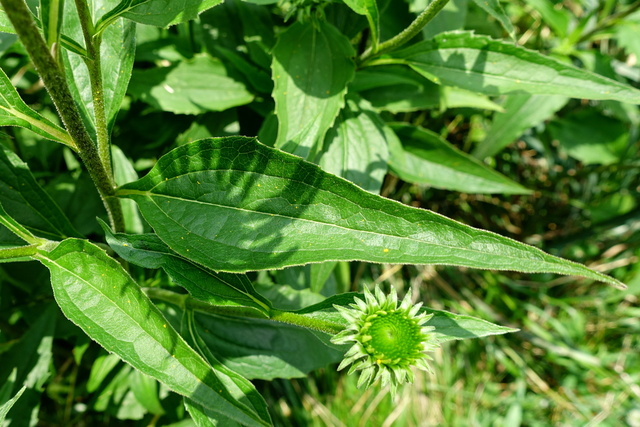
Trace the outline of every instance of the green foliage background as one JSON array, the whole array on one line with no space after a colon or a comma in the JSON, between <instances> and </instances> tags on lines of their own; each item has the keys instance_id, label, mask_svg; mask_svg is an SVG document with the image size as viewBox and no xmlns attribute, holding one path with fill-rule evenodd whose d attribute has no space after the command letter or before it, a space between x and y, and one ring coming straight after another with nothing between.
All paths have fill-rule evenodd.
<instances>
[{"instance_id":1,"label":"green foliage background","mask_svg":"<svg viewBox=\"0 0 640 427\"><path fill-rule=\"evenodd\" d=\"M2 207L15 218L17 232L64 242L35 256L52 271L34 261L2 264L0 274L0 416L10 407L11 425L102 425L169 426L205 425L218 416L221 425L273 423L277 425L477 426L616 425L640 426L640 363L639 164L640 86L640 7L636 1L528 0L507 3L453 0L406 45L396 50L384 45L428 7L428 1L185 1L106 1L93 4L94 30L102 35L103 104L95 103L83 57L89 55L74 2L67 0L63 10L51 12L58 1L28 2L40 18L45 39L67 71L69 86L91 141L110 140L114 177L124 214L124 228L115 231L88 173L74 153L75 136L68 134L5 14L0 14L1 114L3 154L0 158ZM393 401L385 389L356 390L356 379L333 370L342 355L319 330L272 323L268 317L290 313L336 322L326 310L345 293L377 285L412 290L429 309L456 313L455 321L479 336L519 332L463 341L441 331L442 348L433 355L434 374L422 374ZM523 242L614 277L610 278L550 256L544 267L538 251L513 246L523 254L506 261L506 249L489 248L496 256L464 256L466 227L443 219L439 232L455 249L450 253L408 247L395 259L386 251L394 241L356 246L360 225L345 221L315 229L299 229L307 237L267 241L264 246L293 253L282 262L259 252L213 260L208 255L234 238L265 239L242 226L262 223L259 213L295 211L303 185L274 193L288 204L255 206L268 193L219 195L234 209L221 229L196 246L166 223L168 217L196 234L203 224L182 221L185 214L201 208L200 218L221 218L217 201L206 207L198 185L276 189L282 177L327 192L326 205L352 212L331 197L358 201L359 214L379 230L390 227L397 238L406 221L417 231L428 214L375 198L375 194ZM138 284L158 305L132 316L140 332L106 314L96 326L113 328L99 344L132 356L126 364L84 334L101 313L91 313L91 291L110 300L109 312L131 313L126 304L147 299ZM208 137L255 135L266 147L238 137L226 147L252 147L233 163L233 155L205 156L211 140L185 145ZM166 345L154 354L128 350L124 344L133 333L148 334ZM352 230L319 252L290 249L335 232L334 226ZM366 190L362 191L268 145L302 157ZM24 243L3 227L0 233L2 247L11 249ZM322 207L287 216L313 221L327 214ZM209 171L201 182L184 181L180 161L192 172ZM87 271L82 288L74 287L66 273L80 269ZM627 283L625 291L593 283L593 279ZM396 222L368 213L365 208L376 204ZM82 330L64 318L53 296L69 318L87 318ZM166 197L176 201L175 210L155 211ZM204 303L218 310L214 315L192 312ZM257 156L279 166L267 174ZM212 407L234 414L234 422L210 411ZM466 267L516 270L505 274ZM185 297L179 305L168 289ZM241 317L219 316L226 309ZM286 224L272 227L286 235ZM225 175L228 168L245 174ZM556 276L553 272L591 277ZM111 256L117 254L126 271Z\"/></svg>"}]
</instances>

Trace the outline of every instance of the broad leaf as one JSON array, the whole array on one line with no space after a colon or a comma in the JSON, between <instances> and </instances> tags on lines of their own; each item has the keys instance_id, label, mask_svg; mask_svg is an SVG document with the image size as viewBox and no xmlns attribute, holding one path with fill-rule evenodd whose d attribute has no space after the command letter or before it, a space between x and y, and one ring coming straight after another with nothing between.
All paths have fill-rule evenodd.
<instances>
[{"instance_id":1,"label":"broad leaf","mask_svg":"<svg viewBox=\"0 0 640 427\"><path fill-rule=\"evenodd\" d=\"M117 185L123 185L138 179L138 175L130 161L118 146L112 144L111 148L113 168L114 178ZM143 233L144 227L141 217L136 205L130 201L122 201L122 207L125 224L125 231L132 233L139 234Z\"/></svg>"},{"instance_id":2,"label":"broad leaf","mask_svg":"<svg viewBox=\"0 0 640 427\"><path fill-rule=\"evenodd\" d=\"M574 98L597 99L610 99L630 103L640 104L640 90L600 75L565 64L530 50L505 42L466 32L451 32L438 35L432 40L421 42L393 54L394 60L407 64L434 82L492 95L521 93L548 95L563 95Z\"/></svg>"},{"instance_id":3,"label":"broad leaf","mask_svg":"<svg viewBox=\"0 0 640 427\"><path fill-rule=\"evenodd\" d=\"M255 291L247 276L221 272L217 273L195 264L175 253L163 242L156 236L151 234L139 235L129 235L121 233L114 233L101 221L109 245L124 259L137 265L147 268L163 268L175 283L183 287L194 297L215 306L232 306L252 312L252 317L259 316L268 317L270 303Z\"/></svg>"},{"instance_id":4,"label":"broad leaf","mask_svg":"<svg viewBox=\"0 0 640 427\"><path fill-rule=\"evenodd\" d=\"M439 188L470 193L528 194L530 191L467 154L459 150L435 133L423 128L407 125L398 125L392 127L402 144L398 144L394 138L390 137L391 157L389 164L394 173L405 181L424 184Z\"/></svg>"},{"instance_id":5,"label":"broad leaf","mask_svg":"<svg viewBox=\"0 0 640 427\"><path fill-rule=\"evenodd\" d=\"M496 114L485 139L477 146L473 152L474 157L481 159L494 155L521 135L526 130L541 123L549 118L567 103L568 98L564 96L524 95L512 95L508 96L504 105L504 112Z\"/></svg>"},{"instance_id":6,"label":"broad leaf","mask_svg":"<svg viewBox=\"0 0 640 427\"><path fill-rule=\"evenodd\" d=\"M175 391L189 398L211 411L226 416L243 424L254 426L267 425L256 413L237 401L221 384L212 368L189 346L145 295L117 261L111 258L101 249L87 241L68 238L50 252L41 252L38 258L51 272L51 280L56 300L65 315L108 351L113 352L138 370L159 380Z\"/></svg>"},{"instance_id":7,"label":"broad leaf","mask_svg":"<svg viewBox=\"0 0 640 427\"><path fill-rule=\"evenodd\" d=\"M178 114L199 114L209 111L222 111L229 108L250 103L253 99L253 95L245 88L244 84L229 77L225 67L220 60L204 55L199 55L191 60L183 61L175 65L138 71L133 74L130 87L130 93L135 97L163 111L168 111Z\"/></svg>"},{"instance_id":8,"label":"broad leaf","mask_svg":"<svg viewBox=\"0 0 640 427\"><path fill-rule=\"evenodd\" d=\"M134 0L132 1L124 1L120 3L134 3L138 5L125 11L122 16L139 23L161 27L166 27L195 19L200 13L217 5L223 2L220 0L158 0L140 1Z\"/></svg>"},{"instance_id":9,"label":"broad leaf","mask_svg":"<svg viewBox=\"0 0 640 427\"><path fill-rule=\"evenodd\" d=\"M69 220L52 198L40 186L26 164L14 153L3 146L0 149L0 202L7 213L15 218L19 218L21 224L38 236L50 239L61 239L67 237L79 237L80 235L71 224Z\"/></svg>"},{"instance_id":10,"label":"broad leaf","mask_svg":"<svg viewBox=\"0 0 640 427\"><path fill-rule=\"evenodd\" d=\"M0 126L20 126L30 130L43 137L66 145L75 149L75 145L66 131L41 115L26 105L3 70L0 69Z\"/></svg>"},{"instance_id":11,"label":"broad leaf","mask_svg":"<svg viewBox=\"0 0 640 427\"><path fill-rule=\"evenodd\" d=\"M314 21L305 23L297 22L281 34L273 52L272 76L275 83L273 95L276 103L276 112L279 124L276 146L305 158L312 158L318 150L317 144L331 126L343 105L348 82L353 78L355 66L351 59L354 53L348 39L326 21Z\"/></svg>"},{"instance_id":12,"label":"broad leaf","mask_svg":"<svg viewBox=\"0 0 640 427\"><path fill-rule=\"evenodd\" d=\"M324 147L317 162L323 169L342 177L373 193L379 193L387 170L387 161L389 157L389 152L384 130L384 123L377 113L372 110L371 106L366 100L352 98L346 100L346 105L340 113L333 127L327 132L324 143Z\"/></svg>"},{"instance_id":13,"label":"broad leaf","mask_svg":"<svg viewBox=\"0 0 640 427\"><path fill-rule=\"evenodd\" d=\"M136 200L144 216L162 240L177 253L212 269L233 272L267 269L333 260L359 260L384 263L447 264L479 268L580 275L620 286L617 280L578 264L549 255L535 248L489 232L472 228L427 210L417 209L374 195L299 158L263 145L253 138L228 137L198 141L177 148L163 156L146 176L119 189L116 195Z\"/></svg>"}]
</instances>

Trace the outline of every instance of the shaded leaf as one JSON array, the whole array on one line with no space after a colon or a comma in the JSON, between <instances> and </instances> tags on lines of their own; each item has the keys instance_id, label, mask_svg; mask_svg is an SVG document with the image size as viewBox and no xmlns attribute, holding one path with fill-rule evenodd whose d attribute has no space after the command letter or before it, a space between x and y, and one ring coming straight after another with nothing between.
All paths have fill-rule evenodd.
<instances>
[{"instance_id":1,"label":"shaded leaf","mask_svg":"<svg viewBox=\"0 0 640 427\"><path fill-rule=\"evenodd\" d=\"M81 236L71 224L68 218L50 196L38 183L26 164L14 153L3 146L0 149L0 203L9 215L20 219L21 224L38 236L50 239L62 239L66 237L76 237Z\"/></svg>"},{"instance_id":2,"label":"shaded leaf","mask_svg":"<svg viewBox=\"0 0 640 427\"><path fill-rule=\"evenodd\" d=\"M507 32L512 39L515 35L515 31L509 17L505 12L500 3L499 0L473 0L476 4L491 16L496 19Z\"/></svg>"},{"instance_id":3,"label":"shaded leaf","mask_svg":"<svg viewBox=\"0 0 640 427\"><path fill-rule=\"evenodd\" d=\"M522 93L549 95L564 95L569 97L591 99L609 99L632 103L640 103L640 90L597 74L562 63L533 51L522 48L509 43L466 32L451 32L438 35L432 40L421 42L393 54L392 57L406 64L435 82L491 95Z\"/></svg>"},{"instance_id":4,"label":"shaded leaf","mask_svg":"<svg viewBox=\"0 0 640 427\"><path fill-rule=\"evenodd\" d=\"M229 77L225 67L220 60L204 55L199 55L190 60L183 61L175 65L137 71L133 74L129 91L136 98L140 99L158 109L179 114L199 114L209 111L222 111L232 107L247 104L253 100L253 95L247 90L243 84Z\"/></svg>"},{"instance_id":5,"label":"shaded leaf","mask_svg":"<svg viewBox=\"0 0 640 427\"><path fill-rule=\"evenodd\" d=\"M116 195L136 200L143 215L161 239L179 254L214 270L242 272L333 260L360 260L385 263L448 264L479 268L580 275L620 286L618 281L581 265L546 254L538 249L492 233L467 226L427 210L417 209L374 195L299 158L262 145L253 138L228 137L198 141L177 148L163 156L146 176L119 189Z\"/></svg>"},{"instance_id":6,"label":"shaded leaf","mask_svg":"<svg viewBox=\"0 0 640 427\"><path fill-rule=\"evenodd\" d=\"M108 243L114 251L124 259L137 265L147 268L163 268L175 283L183 287L194 297L215 306L233 306L251 311L254 316L268 317L270 304L266 299L256 292L246 275L232 274L221 272L215 272L191 262L172 251L169 247L156 236L151 234L139 235L129 235L122 233L112 233L105 223L100 221Z\"/></svg>"},{"instance_id":7,"label":"shaded leaf","mask_svg":"<svg viewBox=\"0 0 640 427\"><path fill-rule=\"evenodd\" d=\"M423 128L399 124L392 127L402 144L394 143L392 137L390 167L404 181L425 184L438 188L471 193L529 194L530 191L467 154L459 150L435 133Z\"/></svg>"},{"instance_id":8,"label":"shaded leaf","mask_svg":"<svg viewBox=\"0 0 640 427\"><path fill-rule=\"evenodd\" d=\"M160 0L138 1L134 0L125 2L138 4L134 7L127 10L121 15L138 23L162 27L166 27L195 19L200 13L217 5L223 2L220 0Z\"/></svg>"},{"instance_id":9,"label":"shaded leaf","mask_svg":"<svg viewBox=\"0 0 640 427\"><path fill-rule=\"evenodd\" d=\"M495 114L491 127L488 131L485 139L477 145L473 152L473 156L480 159L496 154L521 135L526 130L548 119L568 102L568 98L564 96L554 96L521 94L508 96L504 105L504 112Z\"/></svg>"},{"instance_id":10,"label":"shaded leaf","mask_svg":"<svg viewBox=\"0 0 640 427\"><path fill-rule=\"evenodd\" d=\"M317 144L331 126L343 105L348 82L353 78L355 67L351 57L355 54L348 39L327 22L321 21L314 21L305 23L296 22L281 34L273 51L272 77L275 83L273 95L275 101L279 127L276 146L305 158L311 158L318 150Z\"/></svg>"},{"instance_id":11,"label":"shaded leaf","mask_svg":"<svg viewBox=\"0 0 640 427\"><path fill-rule=\"evenodd\" d=\"M326 134L323 149L317 162L323 169L342 177L373 193L379 193L387 170L387 161L389 157L389 152L384 130L384 123L368 102L361 99L352 98L347 100L334 125Z\"/></svg>"}]
</instances>

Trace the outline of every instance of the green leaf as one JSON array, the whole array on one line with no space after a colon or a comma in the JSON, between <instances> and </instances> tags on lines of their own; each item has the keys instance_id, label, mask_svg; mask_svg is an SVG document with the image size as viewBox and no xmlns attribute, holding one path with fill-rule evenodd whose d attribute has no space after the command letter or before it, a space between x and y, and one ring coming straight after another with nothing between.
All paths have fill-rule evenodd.
<instances>
[{"instance_id":1,"label":"green leaf","mask_svg":"<svg viewBox=\"0 0 640 427\"><path fill-rule=\"evenodd\" d=\"M102 92L104 100L107 126L111 130L125 94L131 75L135 53L135 24L125 20L120 20L115 22L102 33L100 47L100 61L102 80ZM63 48L61 52L69 86L85 124L91 135L96 136L96 122L94 106L94 98L91 88L91 83L85 58L72 51ZM74 4L70 1L65 1L65 16L63 28L65 35L75 40L83 40L82 31Z\"/></svg>"},{"instance_id":2,"label":"green leaf","mask_svg":"<svg viewBox=\"0 0 640 427\"><path fill-rule=\"evenodd\" d=\"M138 71L133 74L130 86L130 93L136 98L140 99L158 109L179 114L199 114L209 111L222 111L233 107L250 103L253 99L253 95L249 92L243 84L229 77L225 67L221 61L206 55L199 55L190 60L183 61L175 65Z\"/></svg>"},{"instance_id":3,"label":"green leaf","mask_svg":"<svg viewBox=\"0 0 640 427\"><path fill-rule=\"evenodd\" d=\"M217 5L223 2L220 0L154 0L144 1L128 0L120 3L134 3L138 5L125 11L122 16L139 23L161 27L166 27L189 21L197 18L200 13Z\"/></svg>"},{"instance_id":4,"label":"green leaf","mask_svg":"<svg viewBox=\"0 0 640 427\"><path fill-rule=\"evenodd\" d=\"M567 36L569 27L572 19L572 15L568 8L557 8L555 2L548 0L525 0L526 4L534 8L541 16L544 22L549 25L560 38L564 38Z\"/></svg>"},{"instance_id":5,"label":"green leaf","mask_svg":"<svg viewBox=\"0 0 640 427\"><path fill-rule=\"evenodd\" d=\"M253 409L264 420L270 423L271 420L265 400L258 392L253 384L241 375L223 365L213 354L206 345L198 333L194 318L194 313L191 311L185 313L186 320L183 320L182 334L187 340L207 361L216 371L218 377L228 391L240 402ZM197 407L198 411L208 418L208 414L204 411L202 407ZM193 402L187 399L187 407L196 405ZM193 417L193 411L191 408L190 411Z\"/></svg>"},{"instance_id":6,"label":"green leaf","mask_svg":"<svg viewBox=\"0 0 640 427\"><path fill-rule=\"evenodd\" d=\"M495 114L491 127L488 131L486 138L473 150L473 156L480 159L494 155L521 135L526 130L543 122L551 117L567 103L568 98L564 96L554 96L521 94L508 96L504 105L504 112Z\"/></svg>"},{"instance_id":7,"label":"green leaf","mask_svg":"<svg viewBox=\"0 0 640 427\"><path fill-rule=\"evenodd\" d=\"M267 425L257 414L238 402L222 387L213 369L186 343L145 295L117 261L111 258L101 249L85 240L67 239L50 252L41 252L38 258L51 272L51 280L56 300L65 315L108 351L116 354L138 370L159 380L172 389L214 412L220 413L246 425L258 426Z\"/></svg>"},{"instance_id":8,"label":"green leaf","mask_svg":"<svg viewBox=\"0 0 640 427\"><path fill-rule=\"evenodd\" d=\"M8 215L20 219L21 224L36 235L49 239L62 239L66 237L76 237L81 236L71 224L67 217L49 195L38 183L26 164L14 153L3 146L0 149L0 203Z\"/></svg>"},{"instance_id":9,"label":"green leaf","mask_svg":"<svg viewBox=\"0 0 640 427\"><path fill-rule=\"evenodd\" d=\"M427 307L420 308L420 312L434 315L425 325L435 327L434 333L438 342L443 342L454 340L467 339L516 332L517 329L497 325L478 318L466 315L460 315L444 311L431 309ZM346 306L353 303L355 296L364 301L364 295L357 293L346 293L333 296L317 304L295 312L296 313L345 327L349 324L335 308L335 306Z\"/></svg>"},{"instance_id":10,"label":"green leaf","mask_svg":"<svg viewBox=\"0 0 640 427\"><path fill-rule=\"evenodd\" d=\"M478 6L498 21L501 25L507 32L511 38L514 38L515 32L514 28L511 22L509 16L505 12L500 3L499 0L473 0L476 4Z\"/></svg>"},{"instance_id":11,"label":"green leaf","mask_svg":"<svg viewBox=\"0 0 640 427\"><path fill-rule=\"evenodd\" d=\"M472 228L427 210L417 209L374 195L299 158L263 145L253 138L228 137L198 141L177 148L163 156L144 178L119 188L116 195L136 200L143 215L161 239L179 254L214 270L241 272L336 260L359 260L384 263L448 264L479 268L580 275L620 286L618 281L581 265L546 254L538 249L489 232Z\"/></svg>"},{"instance_id":12,"label":"green leaf","mask_svg":"<svg viewBox=\"0 0 640 427\"><path fill-rule=\"evenodd\" d=\"M326 134L323 149L317 162L323 169L342 177L373 193L379 193L387 170L387 161L390 156L384 131L384 123L368 102L358 98L352 98L347 100L334 125Z\"/></svg>"},{"instance_id":13,"label":"green leaf","mask_svg":"<svg viewBox=\"0 0 640 427\"><path fill-rule=\"evenodd\" d=\"M195 313L195 330L211 353L229 368L247 378L269 380L276 378L295 378L304 377L310 372L341 360L343 352L329 341L329 335L294 326L268 320L218 316Z\"/></svg>"},{"instance_id":14,"label":"green leaf","mask_svg":"<svg viewBox=\"0 0 640 427\"><path fill-rule=\"evenodd\" d=\"M485 165L481 162L456 148L435 133L425 129L409 125L399 124L391 127L403 144L394 143L393 138L388 138L392 141L391 157L389 164L394 173L404 180L410 182L425 184L438 188L471 193L529 194L530 191L508 178Z\"/></svg>"},{"instance_id":15,"label":"green leaf","mask_svg":"<svg viewBox=\"0 0 640 427\"><path fill-rule=\"evenodd\" d=\"M601 114L593 110L583 110L568 115L558 120L549 123L549 130L553 139L558 141L561 147L565 149L569 155L587 164L598 164L607 165L614 164L620 161L630 143L629 126L619 121Z\"/></svg>"},{"instance_id":16,"label":"green leaf","mask_svg":"<svg viewBox=\"0 0 640 427\"><path fill-rule=\"evenodd\" d=\"M163 268L175 283L183 287L194 297L215 306L233 306L237 308L242 308L253 313L252 317L259 316L268 318L270 305L266 299L256 292L246 275L231 274L222 272L217 273L199 265L195 264L175 253L155 235L150 234L140 235L129 235L121 233L112 233L108 226L100 221L108 243L114 251L124 259L137 265L147 268Z\"/></svg>"},{"instance_id":17,"label":"green leaf","mask_svg":"<svg viewBox=\"0 0 640 427\"><path fill-rule=\"evenodd\" d=\"M131 162L118 146L111 145L114 178L117 185L123 185L138 179L138 175ZM125 231L131 233L140 234L144 232L144 227L141 216L135 203L131 201L123 201L122 207L125 224Z\"/></svg>"},{"instance_id":18,"label":"green leaf","mask_svg":"<svg viewBox=\"0 0 640 427\"><path fill-rule=\"evenodd\" d=\"M276 146L305 158L312 158L318 150L317 146L333 123L343 105L348 83L353 78L355 66L351 59L354 53L348 39L327 22L314 20L306 23L296 22L281 34L273 51L272 77L275 83L273 95L279 124Z\"/></svg>"},{"instance_id":19,"label":"green leaf","mask_svg":"<svg viewBox=\"0 0 640 427\"><path fill-rule=\"evenodd\" d=\"M3 402L0 406L0 424L4 425L5 420L8 413L17 401L22 395L26 389L26 386L24 386L17 391L13 397ZM11 382L6 384L12 384Z\"/></svg>"},{"instance_id":20,"label":"green leaf","mask_svg":"<svg viewBox=\"0 0 640 427\"><path fill-rule=\"evenodd\" d=\"M44 36L48 47L51 48L54 44L59 43L61 32L64 8L63 6L64 2L63 0L40 0L40 7L39 12L42 24Z\"/></svg>"},{"instance_id":21,"label":"green leaf","mask_svg":"<svg viewBox=\"0 0 640 427\"><path fill-rule=\"evenodd\" d=\"M393 54L392 58L408 65L434 82L492 95L524 93L546 95L564 95L569 97L591 99L610 99L630 103L640 104L640 90L600 75L565 64L530 50L519 47L509 43L466 32L451 32L438 35L432 40L421 42Z\"/></svg>"},{"instance_id":22,"label":"green leaf","mask_svg":"<svg viewBox=\"0 0 640 427\"><path fill-rule=\"evenodd\" d=\"M0 69L0 126L18 126L26 128L39 135L50 140L64 144L75 150L75 145L66 131L41 115L26 105L3 70Z\"/></svg>"},{"instance_id":23,"label":"green leaf","mask_svg":"<svg viewBox=\"0 0 640 427\"><path fill-rule=\"evenodd\" d=\"M369 26L371 34L371 41L374 52L375 51L380 40L380 18L376 0L344 0L345 4L358 14L366 16Z\"/></svg>"},{"instance_id":24,"label":"green leaf","mask_svg":"<svg viewBox=\"0 0 640 427\"><path fill-rule=\"evenodd\" d=\"M0 363L0 385L9 382L13 383L13 394L21 394L21 398L13 403L12 407L7 410L5 421L9 425L19 427L26 427L35 425L40 406L40 400L44 385L51 375L50 366L52 362L52 348L54 337L54 333L59 314L57 307L52 302L44 306L33 307L41 313L23 336L6 352L2 353L2 363Z\"/></svg>"}]
</instances>

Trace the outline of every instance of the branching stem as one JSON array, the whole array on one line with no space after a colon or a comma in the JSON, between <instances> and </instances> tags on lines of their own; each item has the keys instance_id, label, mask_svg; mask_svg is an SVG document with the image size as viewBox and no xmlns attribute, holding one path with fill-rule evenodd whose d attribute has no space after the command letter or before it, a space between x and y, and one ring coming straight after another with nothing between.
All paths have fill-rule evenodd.
<instances>
[{"instance_id":1,"label":"branching stem","mask_svg":"<svg viewBox=\"0 0 640 427\"><path fill-rule=\"evenodd\" d=\"M416 18L410 25L401 32L392 38L378 45L376 50L374 45L363 53L359 59L358 63L363 64L373 57L374 57L395 49L405 44L418 34L419 34L426 24L432 20L449 1L450 0L433 0L425 10L421 13Z\"/></svg>"},{"instance_id":2,"label":"branching stem","mask_svg":"<svg viewBox=\"0 0 640 427\"><path fill-rule=\"evenodd\" d=\"M119 199L114 197L115 185L113 177L104 166L96 146L87 131L68 86L63 72L49 50L24 0L0 0L2 6L29 55L49 94L68 132L77 146L77 153L87 168L99 192L109 216L111 226L116 230L123 230L124 221Z\"/></svg>"}]
</instances>

